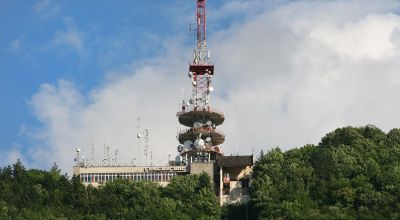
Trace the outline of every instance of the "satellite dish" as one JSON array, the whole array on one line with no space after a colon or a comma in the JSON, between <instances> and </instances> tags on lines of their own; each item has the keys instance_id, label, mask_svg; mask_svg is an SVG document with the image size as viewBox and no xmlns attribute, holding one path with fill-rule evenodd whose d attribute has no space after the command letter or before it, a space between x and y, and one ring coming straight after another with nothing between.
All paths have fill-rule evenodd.
<instances>
[{"instance_id":1,"label":"satellite dish","mask_svg":"<svg viewBox=\"0 0 400 220\"><path fill-rule=\"evenodd\" d=\"M211 142L212 138L211 140L211 137L207 137L206 140L207 142Z\"/></svg>"},{"instance_id":2,"label":"satellite dish","mask_svg":"<svg viewBox=\"0 0 400 220\"><path fill-rule=\"evenodd\" d=\"M196 130L197 129L201 127L201 123L199 122L195 122L193 126Z\"/></svg>"},{"instance_id":3,"label":"satellite dish","mask_svg":"<svg viewBox=\"0 0 400 220\"><path fill-rule=\"evenodd\" d=\"M188 76L190 79L192 76L192 72L189 71Z\"/></svg>"},{"instance_id":4,"label":"satellite dish","mask_svg":"<svg viewBox=\"0 0 400 220\"><path fill-rule=\"evenodd\" d=\"M137 138L141 138L141 134L139 132L137 135Z\"/></svg>"},{"instance_id":5,"label":"satellite dish","mask_svg":"<svg viewBox=\"0 0 400 220\"><path fill-rule=\"evenodd\" d=\"M181 145L178 145L177 150L178 152L182 152L184 150L185 146Z\"/></svg>"},{"instance_id":6,"label":"satellite dish","mask_svg":"<svg viewBox=\"0 0 400 220\"><path fill-rule=\"evenodd\" d=\"M175 160L176 163L180 163L182 161L182 157L181 156L177 156L176 155Z\"/></svg>"},{"instance_id":7,"label":"satellite dish","mask_svg":"<svg viewBox=\"0 0 400 220\"><path fill-rule=\"evenodd\" d=\"M77 148L76 151L76 152L80 152L81 150L81 148Z\"/></svg>"},{"instance_id":8,"label":"satellite dish","mask_svg":"<svg viewBox=\"0 0 400 220\"><path fill-rule=\"evenodd\" d=\"M192 84L195 85L198 83L196 81L192 81Z\"/></svg>"},{"instance_id":9,"label":"satellite dish","mask_svg":"<svg viewBox=\"0 0 400 220\"><path fill-rule=\"evenodd\" d=\"M210 121L208 121L205 123L209 126L212 126L212 121L208 120Z\"/></svg>"},{"instance_id":10,"label":"satellite dish","mask_svg":"<svg viewBox=\"0 0 400 220\"><path fill-rule=\"evenodd\" d=\"M214 91L214 88L210 86L208 89L211 93L212 92Z\"/></svg>"},{"instance_id":11,"label":"satellite dish","mask_svg":"<svg viewBox=\"0 0 400 220\"><path fill-rule=\"evenodd\" d=\"M200 148L204 147L205 143L203 139L197 139L194 143L194 144L196 148Z\"/></svg>"},{"instance_id":12,"label":"satellite dish","mask_svg":"<svg viewBox=\"0 0 400 220\"><path fill-rule=\"evenodd\" d=\"M194 143L190 140L185 141L183 144L185 147L185 148L190 149L193 144Z\"/></svg>"}]
</instances>

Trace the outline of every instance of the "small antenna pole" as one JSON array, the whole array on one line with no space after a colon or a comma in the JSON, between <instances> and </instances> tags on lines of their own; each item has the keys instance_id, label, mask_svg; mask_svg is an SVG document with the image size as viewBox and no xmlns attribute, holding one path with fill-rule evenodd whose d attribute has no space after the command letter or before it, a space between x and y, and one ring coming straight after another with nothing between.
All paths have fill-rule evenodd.
<instances>
[{"instance_id":1,"label":"small antenna pole","mask_svg":"<svg viewBox=\"0 0 400 220\"><path fill-rule=\"evenodd\" d=\"M138 150L137 148L137 162L140 166L141 162L141 156L140 158L141 152L141 136L140 125L141 119L139 116L137 119L137 146Z\"/></svg>"},{"instance_id":2,"label":"small antenna pole","mask_svg":"<svg viewBox=\"0 0 400 220\"><path fill-rule=\"evenodd\" d=\"M152 151L150 151L150 166L153 166L152 161L153 161L152 156Z\"/></svg>"},{"instance_id":3,"label":"small antenna pole","mask_svg":"<svg viewBox=\"0 0 400 220\"><path fill-rule=\"evenodd\" d=\"M147 165L148 154L149 142L149 129L147 128L145 128L144 137L145 146L144 147L145 163Z\"/></svg>"},{"instance_id":4,"label":"small antenna pole","mask_svg":"<svg viewBox=\"0 0 400 220\"><path fill-rule=\"evenodd\" d=\"M77 155L75 161L76 159L76 166L80 166L80 154L81 148L77 147L79 148L76 148L76 151Z\"/></svg>"},{"instance_id":5,"label":"small antenna pole","mask_svg":"<svg viewBox=\"0 0 400 220\"><path fill-rule=\"evenodd\" d=\"M93 162L94 158L94 147L93 140L91 140L91 159Z\"/></svg>"},{"instance_id":6,"label":"small antenna pole","mask_svg":"<svg viewBox=\"0 0 400 220\"><path fill-rule=\"evenodd\" d=\"M103 147L103 152L104 156L103 154L104 158L102 159L106 159L107 158L106 149L106 145L105 140L104 138Z\"/></svg>"}]
</instances>

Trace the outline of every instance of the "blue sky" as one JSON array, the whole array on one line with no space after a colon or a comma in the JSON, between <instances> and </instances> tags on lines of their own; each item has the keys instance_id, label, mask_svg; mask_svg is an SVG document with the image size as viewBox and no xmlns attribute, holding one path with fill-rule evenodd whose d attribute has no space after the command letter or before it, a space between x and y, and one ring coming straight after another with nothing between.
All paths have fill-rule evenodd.
<instances>
[{"instance_id":1,"label":"blue sky","mask_svg":"<svg viewBox=\"0 0 400 220\"><path fill-rule=\"evenodd\" d=\"M33 95L38 92L41 85L45 83L53 84L62 79L73 83L78 91L84 94L89 93L94 88L102 85L108 73L129 68L134 68L138 63L166 53L166 45L169 40L178 36L186 46L194 45L194 39L188 30L189 23L194 21L195 1L163 1L159 0L145 1L92 1L58 1L50 0L20 1L1 1L0 6L0 26L3 31L0 35L0 102L3 107L0 111L0 152L6 152L15 149L21 152L25 152L30 148L41 143L31 134L45 125L39 120L33 111L30 103ZM235 16L223 16L208 25L209 33L222 27L228 27L234 22L238 22L246 17L242 14ZM224 1L211 1L208 6L210 11L219 9L224 5ZM216 15L210 14L210 21Z\"/></svg>"},{"instance_id":2,"label":"blue sky","mask_svg":"<svg viewBox=\"0 0 400 220\"><path fill-rule=\"evenodd\" d=\"M0 83L1 90L0 102L3 107L0 111L0 144L2 150L15 147L22 148L28 147L34 141L22 131L27 127L41 127L29 108L29 101L32 95L36 93L42 83L54 83L61 78L74 82L82 93L87 93L95 86L102 83L106 73L111 70L120 68L133 61L140 61L165 52L163 38L168 39L175 35L181 35L191 40L190 35L186 32L194 11L194 3L189 1L117 1L62 1L41 0L37 1L1 1L0 6L0 26L3 31L0 35ZM210 7L218 7L218 3L214 2Z\"/></svg>"},{"instance_id":3,"label":"blue sky","mask_svg":"<svg viewBox=\"0 0 400 220\"><path fill-rule=\"evenodd\" d=\"M27 166L47 168L55 161L66 171L72 166L75 147L80 146L88 153L91 143L96 147L96 156L101 157L104 143L117 149L126 157L141 154L136 147L136 117L142 117L143 126L150 127L152 148L156 162L164 163L170 152L176 152L177 111L181 88L190 89L190 83L186 74L195 40L188 30L189 23L193 23L195 12L195 0L147 1L65 1L45 0L27 1L0 1L0 105L0 165L10 164L20 157ZM208 43L216 70L212 105L226 113L226 122L219 128L226 133L226 143L222 146L226 154L245 154L278 146L288 149L310 143L316 144L324 134L338 127L350 125L355 126L374 124L386 131L400 125L398 97L400 85L399 67L400 51L400 2L391 0L373 1L351 0L314 1L262 0L234 0L230 1L208 0Z\"/></svg>"}]
</instances>

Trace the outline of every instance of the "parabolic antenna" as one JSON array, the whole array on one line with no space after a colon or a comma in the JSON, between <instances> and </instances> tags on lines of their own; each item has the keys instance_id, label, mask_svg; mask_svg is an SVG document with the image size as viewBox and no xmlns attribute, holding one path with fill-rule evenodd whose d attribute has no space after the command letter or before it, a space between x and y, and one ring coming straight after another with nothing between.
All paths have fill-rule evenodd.
<instances>
[{"instance_id":1,"label":"parabolic antenna","mask_svg":"<svg viewBox=\"0 0 400 220\"><path fill-rule=\"evenodd\" d=\"M204 140L199 138L200 139L197 139L194 143L195 147L197 148L201 148L205 146L205 144Z\"/></svg>"},{"instance_id":2,"label":"parabolic antenna","mask_svg":"<svg viewBox=\"0 0 400 220\"><path fill-rule=\"evenodd\" d=\"M210 86L208 89L211 93L212 92L214 91L214 88Z\"/></svg>"},{"instance_id":3,"label":"parabolic antenna","mask_svg":"<svg viewBox=\"0 0 400 220\"><path fill-rule=\"evenodd\" d=\"M80 152L81 150L81 148L77 148L76 151L76 152Z\"/></svg>"},{"instance_id":4,"label":"parabolic antenna","mask_svg":"<svg viewBox=\"0 0 400 220\"><path fill-rule=\"evenodd\" d=\"M184 145L178 145L177 150L178 152L182 152L184 149L185 148Z\"/></svg>"},{"instance_id":5,"label":"parabolic antenna","mask_svg":"<svg viewBox=\"0 0 400 220\"><path fill-rule=\"evenodd\" d=\"M180 163L182 161L182 157L181 156L177 156L176 155L175 160L176 163Z\"/></svg>"},{"instance_id":6,"label":"parabolic antenna","mask_svg":"<svg viewBox=\"0 0 400 220\"><path fill-rule=\"evenodd\" d=\"M190 140L188 140L183 143L185 147L185 148L190 149L193 144L194 143Z\"/></svg>"},{"instance_id":7,"label":"parabolic antenna","mask_svg":"<svg viewBox=\"0 0 400 220\"><path fill-rule=\"evenodd\" d=\"M196 130L197 129L201 127L201 123L199 122L195 122L193 126Z\"/></svg>"},{"instance_id":8,"label":"parabolic antenna","mask_svg":"<svg viewBox=\"0 0 400 220\"><path fill-rule=\"evenodd\" d=\"M206 121L208 122L206 123L208 126L212 126L212 121L208 120L210 121Z\"/></svg>"},{"instance_id":9,"label":"parabolic antenna","mask_svg":"<svg viewBox=\"0 0 400 220\"><path fill-rule=\"evenodd\" d=\"M206 140L207 142L211 142L212 138L211 140L211 137L207 137Z\"/></svg>"}]
</instances>

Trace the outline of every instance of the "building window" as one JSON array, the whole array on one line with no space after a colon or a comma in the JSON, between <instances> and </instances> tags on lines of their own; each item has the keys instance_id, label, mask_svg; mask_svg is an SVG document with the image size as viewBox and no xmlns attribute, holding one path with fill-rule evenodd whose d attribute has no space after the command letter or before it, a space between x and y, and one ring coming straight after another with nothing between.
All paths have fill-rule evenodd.
<instances>
[{"instance_id":1,"label":"building window","mask_svg":"<svg viewBox=\"0 0 400 220\"><path fill-rule=\"evenodd\" d=\"M241 179L242 184L242 188L249 188L249 181L250 183L249 179Z\"/></svg>"},{"instance_id":2,"label":"building window","mask_svg":"<svg viewBox=\"0 0 400 220\"><path fill-rule=\"evenodd\" d=\"M224 184L223 191L223 195L229 195L230 191L230 187L229 186L225 186Z\"/></svg>"}]
</instances>

